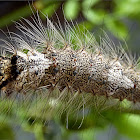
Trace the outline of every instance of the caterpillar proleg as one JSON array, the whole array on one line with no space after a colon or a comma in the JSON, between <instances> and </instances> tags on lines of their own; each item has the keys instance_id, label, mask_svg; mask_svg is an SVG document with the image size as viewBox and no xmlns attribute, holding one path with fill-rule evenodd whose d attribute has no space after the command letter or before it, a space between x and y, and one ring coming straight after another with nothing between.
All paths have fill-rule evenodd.
<instances>
[{"instance_id":1,"label":"caterpillar proleg","mask_svg":"<svg viewBox=\"0 0 140 140\"><path fill-rule=\"evenodd\" d=\"M39 118L43 117L43 122L46 122L55 116L55 114L62 116L66 113L65 119L67 122L67 128L69 128L68 121L68 116L77 112L81 115L82 110L82 120L78 127L80 129L84 120L86 108L94 108L97 115L99 110L101 111L110 108L118 110L123 110L130 112L135 110L125 106L121 106L121 102L125 101L135 106L138 111L140 108L139 104L140 100L140 72L137 66L139 64L132 64L131 59L122 47L117 48L104 31L104 37L101 37L100 42L97 42L93 34L86 30L83 33L72 24L72 27L66 19L64 27L59 24L53 24L46 15L46 26L44 26L38 14L32 18L32 22L26 19L22 19L22 21L14 23L16 27L22 34L10 33L10 41L2 40L0 62L0 90L5 102L11 98L14 98L14 101L22 108L23 106L28 108L27 114L32 111L32 117L36 117L36 111L38 111L37 117ZM75 116L75 120L79 120Z\"/></svg>"}]
</instances>

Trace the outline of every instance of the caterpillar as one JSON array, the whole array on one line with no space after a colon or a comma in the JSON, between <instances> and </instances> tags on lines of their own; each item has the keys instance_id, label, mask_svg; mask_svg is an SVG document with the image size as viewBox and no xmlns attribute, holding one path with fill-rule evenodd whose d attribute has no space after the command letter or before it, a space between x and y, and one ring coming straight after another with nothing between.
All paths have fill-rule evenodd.
<instances>
[{"instance_id":1,"label":"caterpillar","mask_svg":"<svg viewBox=\"0 0 140 140\"><path fill-rule=\"evenodd\" d=\"M76 29L75 25L71 26L66 20L64 29L60 24L54 25L46 15L46 28L43 24L38 14L37 17L32 18L33 23L26 19L23 19L25 23L20 22L16 22L16 27L22 34L22 36L11 32L10 41L0 40L5 43L1 45L0 70L0 89L2 95L9 99L13 96L17 99L18 104L25 101L24 105L27 106L31 103L33 107L37 105L34 105L35 97L39 103L36 108L40 112L39 117L50 119L58 111L61 116L66 111L67 115L73 113L82 109L84 115L84 108L89 107L99 108L102 110L112 107L124 109L119 103L126 100L135 105L139 104L140 100L140 73L137 67L138 63L132 64L129 56L122 47L117 48L113 42L109 38L105 32L104 35L106 36L101 38L100 43L97 42L93 34L86 30L82 32ZM40 110L41 105L46 110ZM27 98L23 100L19 97ZM78 128L82 127L81 123Z\"/></svg>"},{"instance_id":2,"label":"caterpillar","mask_svg":"<svg viewBox=\"0 0 140 140\"><path fill-rule=\"evenodd\" d=\"M34 21L35 26L29 21L25 19L27 23L31 28L23 26L19 23L16 23L17 28L28 38L35 44L31 44L18 35L12 38L15 43L14 45L6 43L5 49L9 49L13 55L9 58L1 56L1 81L0 88L6 95L10 95L13 92L19 92L21 93L29 89L36 90L41 87L46 86L46 88L52 91L56 87L62 92L66 87L71 93L78 92L79 94L82 92L92 93L94 95L116 98L121 101L126 99L135 103L139 101L139 71L135 69L132 65L127 65L131 61L123 49L118 50L119 54L115 53L115 48L112 48L114 44L102 38L102 41L100 45L96 42L93 36L89 33L85 34L83 32L84 41L75 33L69 25L66 26L66 35L60 26L57 30L55 27L47 17L47 28L44 27L38 17L38 21ZM79 41L72 45L72 38L75 38ZM40 52L36 51L37 47L41 47L42 51ZM90 48L94 51L91 53L87 52L86 49L89 49ZM26 50L29 52L26 54L21 51ZM74 47L80 49L73 50ZM104 46L104 50L100 48ZM114 51L113 53L110 51ZM59 49L55 48L58 47Z\"/></svg>"}]
</instances>

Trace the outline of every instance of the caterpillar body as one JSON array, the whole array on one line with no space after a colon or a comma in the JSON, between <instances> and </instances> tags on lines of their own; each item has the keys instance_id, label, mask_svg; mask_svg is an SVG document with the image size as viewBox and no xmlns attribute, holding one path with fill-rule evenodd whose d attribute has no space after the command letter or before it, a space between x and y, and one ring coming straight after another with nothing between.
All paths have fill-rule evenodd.
<instances>
[{"instance_id":1,"label":"caterpillar body","mask_svg":"<svg viewBox=\"0 0 140 140\"><path fill-rule=\"evenodd\" d=\"M74 26L70 26L66 20L65 30L63 30L60 24L54 26L52 22L46 16L47 22L47 27L45 27L38 16L34 18L32 23L28 20L24 19L27 25L16 23L16 27L20 30L23 35L12 34L10 38L11 42L2 40L5 44L1 45L2 51L2 55L0 58L0 91L8 98L14 94L25 96L32 92L38 92L37 96L48 103L53 109L59 107L59 113L61 114L67 110L67 114L74 112L83 108L93 105L94 107L98 107L102 106L103 109L114 104L116 99L119 101L123 101L125 99L135 104L140 102L140 73L137 67L133 66L129 57L122 47L118 48L113 43L105 33L105 38L101 38L100 44L97 42L92 33L88 32L76 32ZM50 115L50 109L48 109L47 114L42 112L38 115L46 117ZM106 102L100 101L100 98L106 101L110 101L104 106ZM40 92L41 89L43 93L43 98Z\"/></svg>"},{"instance_id":2,"label":"caterpillar body","mask_svg":"<svg viewBox=\"0 0 140 140\"><path fill-rule=\"evenodd\" d=\"M84 42L75 35L74 31L69 31L72 29L67 29L67 32L70 32L68 36L69 40L72 40L71 36L78 38L80 44L78 47L83 49L76 50L76 51L71 48L72 46L71 42L69 42L59 33L64 32L59 29L57 30L52 24L48 18L47 21L52 26L50 27L39 29L39 26L36 27L30 23L30 26L36 28L35 32L21 25L19 27L23 33L32 39L36 40L38 44L33 44L36 46L41 44L44 48L41 53L36 51L35 48L30 47L30 44L22 39L15 37L13 37L17 43L20 47L16 49L22 48L23 49L29 49L27 55L17 50L14 50L15 54L11 58L1 57L1 83L0 87L2 90L5 86L5 91L7 95L12 94L12 92L21 92L25 90L32 89L36 89L45 86L49 89L54 89L55 86L62 91L66 86L72 92L85 92L95 94L100 96L101 95L108 97L118 98L120 100L126 99L135 102L139 102L139 72L137 72L125 63L124 64L123 59L130 59L125 57L125 51L121 59L116 53L116 58L112 58L115 56L107 56L111 52L105 52L101 50L101 46L91 36L90 41L88 37L85 33L85 42ZM108 42L102 39L106 50L112 49L107 44ZM63 49L56 49L54 44L63 44ZM90 54L86 51L86 48L91 48L95 51ZM50 31L55 39L51 40L49 37ZM86 42L88 39L88 43ZM9 47L8 45L6 49ZM62 46L58 46L59 48ZM83 47L88 46L85 48Z\"/></svg>"}]
</instances>

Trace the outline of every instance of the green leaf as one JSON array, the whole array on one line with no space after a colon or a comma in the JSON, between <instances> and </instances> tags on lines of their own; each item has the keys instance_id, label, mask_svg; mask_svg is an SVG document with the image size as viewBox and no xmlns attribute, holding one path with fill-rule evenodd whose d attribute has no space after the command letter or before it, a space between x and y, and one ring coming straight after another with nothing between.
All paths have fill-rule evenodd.
<instances>
[{"instance_id":1,"label":"green leaf","mask_svg":"<svg viewBox=\"0 0 140 140\"><path fill-rule=\"evenodd\" d=\"M133 139L134 140L139 140L140 138L140 117L139 115L131 114L124 114L119 117L113 120L115 125L120 133L127 135L128 137Z\"/></svg>"},{"instance_id":2,"label":"green leaf","mask_svg":"<svg viewBox=\"0 0 140 140\"><path fill-rule=\"evenodd\" d=\"M76 18L78 16L80 9L80 5L79 1L75 0L76 1L72 0L69 0L65 3L64 8L64 13L65 17L69 20L72 19L72 20Z\"/></svg>"},{"instance_id":3,"label":"green leaf","mask_svg":"<svg viewBox=\"0 0 140 140\"><path fill-rule=\"evenodd\" d=\"M78 25L78 28L77 26L75 27L80 29L80 31L85 31L85 29L90 30L92 30L94 26L95 25L88 21L82 21L84 22L80 22Z\"/></svg>"},{"instance_id":4,"label":"green leaf","mask_svg":"<svg viewBox=\"0 0 140 140\"><path fill-rule=\"evenodd\" d=\"M43 13L49 17L51 17L58 7L59 7L60 3L56 3L58 4L52 4L42 9L41 12ZM45 19L46 17L45 16L41 16L41 18Z\"/></svg>"},{"instance_id":5,"label":"green leaf","mask_svg":"<svg viewBox=\"0 0 140 140\"><path fill-rule=\"evenodd\" d=\"M106 16L105 20L105 24L109 31L113 33L117 38L122 39L126 38L128 35L128 30L125 24L119 20L115 18L112 16Z\"/></svg>"},{"instance_id":6,"label":"green leaf","mask_svg":"<svg viewBox=\"0 0 140 140\"><path fill-rule=\"evenodd\" d=\"M88 9L89 9L98 2L100 1L98 0L83 0L82 4L82 8L87 10Z\"/></svg>"},{"instance_id":7,"label":"green leaf","mask_svg":"<svg viewBox=\"0 0 140 140\"><path fill-rule=\"evenodd\" d=\"M8 124L1 122L0 123L1 123L0 130L0 140L14 140L15 138L14 139L14 134L12 129Z\"/></svg>"},{"instance_id":8,"label":"green leaf","mask_svg":"<svg viewBox=\"0 0 140 140\"><path fill-rule=\"evenodd\" d=\"M105 15L105 11L101 10L96 10L90 9L88 10L84 10L83 13L84 17L88 19L87 20L93 23L94 24L95 24L99 25L103 23Z\"/></svg>"},{"instance_id":9,"label":"green leaf","mask_svg":"<svg viewBox=\"0 0 140 140\"><path fill-rule=\"evenodd\" d=\"M95 128L91 129L85 130L79 133L80 140L94 140L94 135L95 135L94 131L95 133Z\"/></svg>"},{"instance_id":10,"label":"green leaf","mask_svg":"<svg viewBox=\"0 0 140 140\"><path fill-rule=\"evenodd\" d=\"M128 16L132 17L135 16L139 17L140 11L140 1L138 0L120 0L116 1L116 10L115 8L116 14L118 14L120 16L126 16L124 17Z\"/></svg>"},{"instance_id":11,"label":"green leaf","mask_svg":"<svg viewBox=\"0 0 140 140\"><path fill-rule=\"evenodd\" d=\"M0 28L5 26L8 25L12 24L13 19L15 21L21 18L21 17L25 17L31 14L32 12L29 6L25 6L21 8L17 10L16 10L13 12L8 14L1 18L0 23Z\"/></svg>"}]
</instances>

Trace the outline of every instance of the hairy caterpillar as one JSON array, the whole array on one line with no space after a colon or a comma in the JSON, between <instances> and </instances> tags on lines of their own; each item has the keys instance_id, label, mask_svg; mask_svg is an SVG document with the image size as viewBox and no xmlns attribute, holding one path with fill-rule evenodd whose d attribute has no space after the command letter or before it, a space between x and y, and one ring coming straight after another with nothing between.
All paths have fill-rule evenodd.
<instances>
[{"instance_id":1,"label":"hairy caterpillar","mask_svg":"<svg viewBox=\"0 0 140 140\"><path fill-rule=\"evenodd\" d=\"M44 26L39 17L33 19L33 25L29 20L24 19L27 25L24 25L20 23L16 23L16 27L23 33L23 36L12 33L11 42L3 41L5 44L2 45L2 55L0 59L1 68L0 75L0 87L2 94L7 96L8 99L11 95L19 96L28 97L23 101L27 107L31 100L33 100L33 107L37 105L36 109L40 111L39 117L43 116L45 121L51 117L51 113L56 113L55 109L58 108L59 115L66 111L67 115L82 109L84 113L84 108L92 106L101 110L103 110L114 105L114 103L117 110L118 105L118 101L122 101L125 99L134 103L139 103L139 92L140 88L139 77L139 70L131 64L131 60L122 48L115 48L113 42L109 40L108 36L105 34L106 38L101 38L100 45L95 39L93 35L87 31L82 33L80 31L76 32L74 26L70 26L66 20L65 30L63 30L60 24L55 27L50 20L46 16L47 22L47 27ZM34 104L34 98L37 98L37 101L42 102L42 104ZM47 110L41 110L39 105L43 106ZM17 99L18 103L20 104L21 99ZM34 95L30 99L30 93ZM36 115L34 111L33 116ZM80 123L79 128L82 127Z\"/></svg>"},{"instance_id":2,"label":"hairy caterpillar","mask_svg":"<svg viewBox=\"0 0 140 140\"><path fill-rule=\"evenodd\" d=\"M66 35L60 26L57 30L55 27L47 17L47 29L43 26L39 18L35 21L36 27L32 23L25 19L25 21L30 25L31 29L18 23L17 22L17 27L26 37L31 39L30 41L34 43L30 44L23 38L17 35L11 39L16 43L13 45L6 42L7 47L6 45L5 49L9 50L14 55L10 58L1 56L1 82L0 89L4 91L6 95L10 95L13 92L23 92L29 89L37 89L43 86L46 86L46 88L52 90L56 87L61 91L66 87L72 92L84 92L91 93L96 95L116 98L121 101L125 99L135 102L139 102L139 72L134 69L131 65L126 65L130 62L129 58L123 49L120 50L119 54L110 52L115 50L112 49L113 42L103 39L100 45L95 41L94 37L90 33L84 34L79 38L69 25L66 26ZM38 47L43 47L41 53L34 50ZM72 38L77 38L78 42L72 43ZM91 54L86 51L90 47L93 51ZM29 52L26 54L21 51L25 49ZM80 48L74 51L71 47ZM84 37L84 41L82 40L82 36ZM104 46L104 50L100 48ZM56 49L57 46L60 49Z\"/></svg>"}]
</instances>

